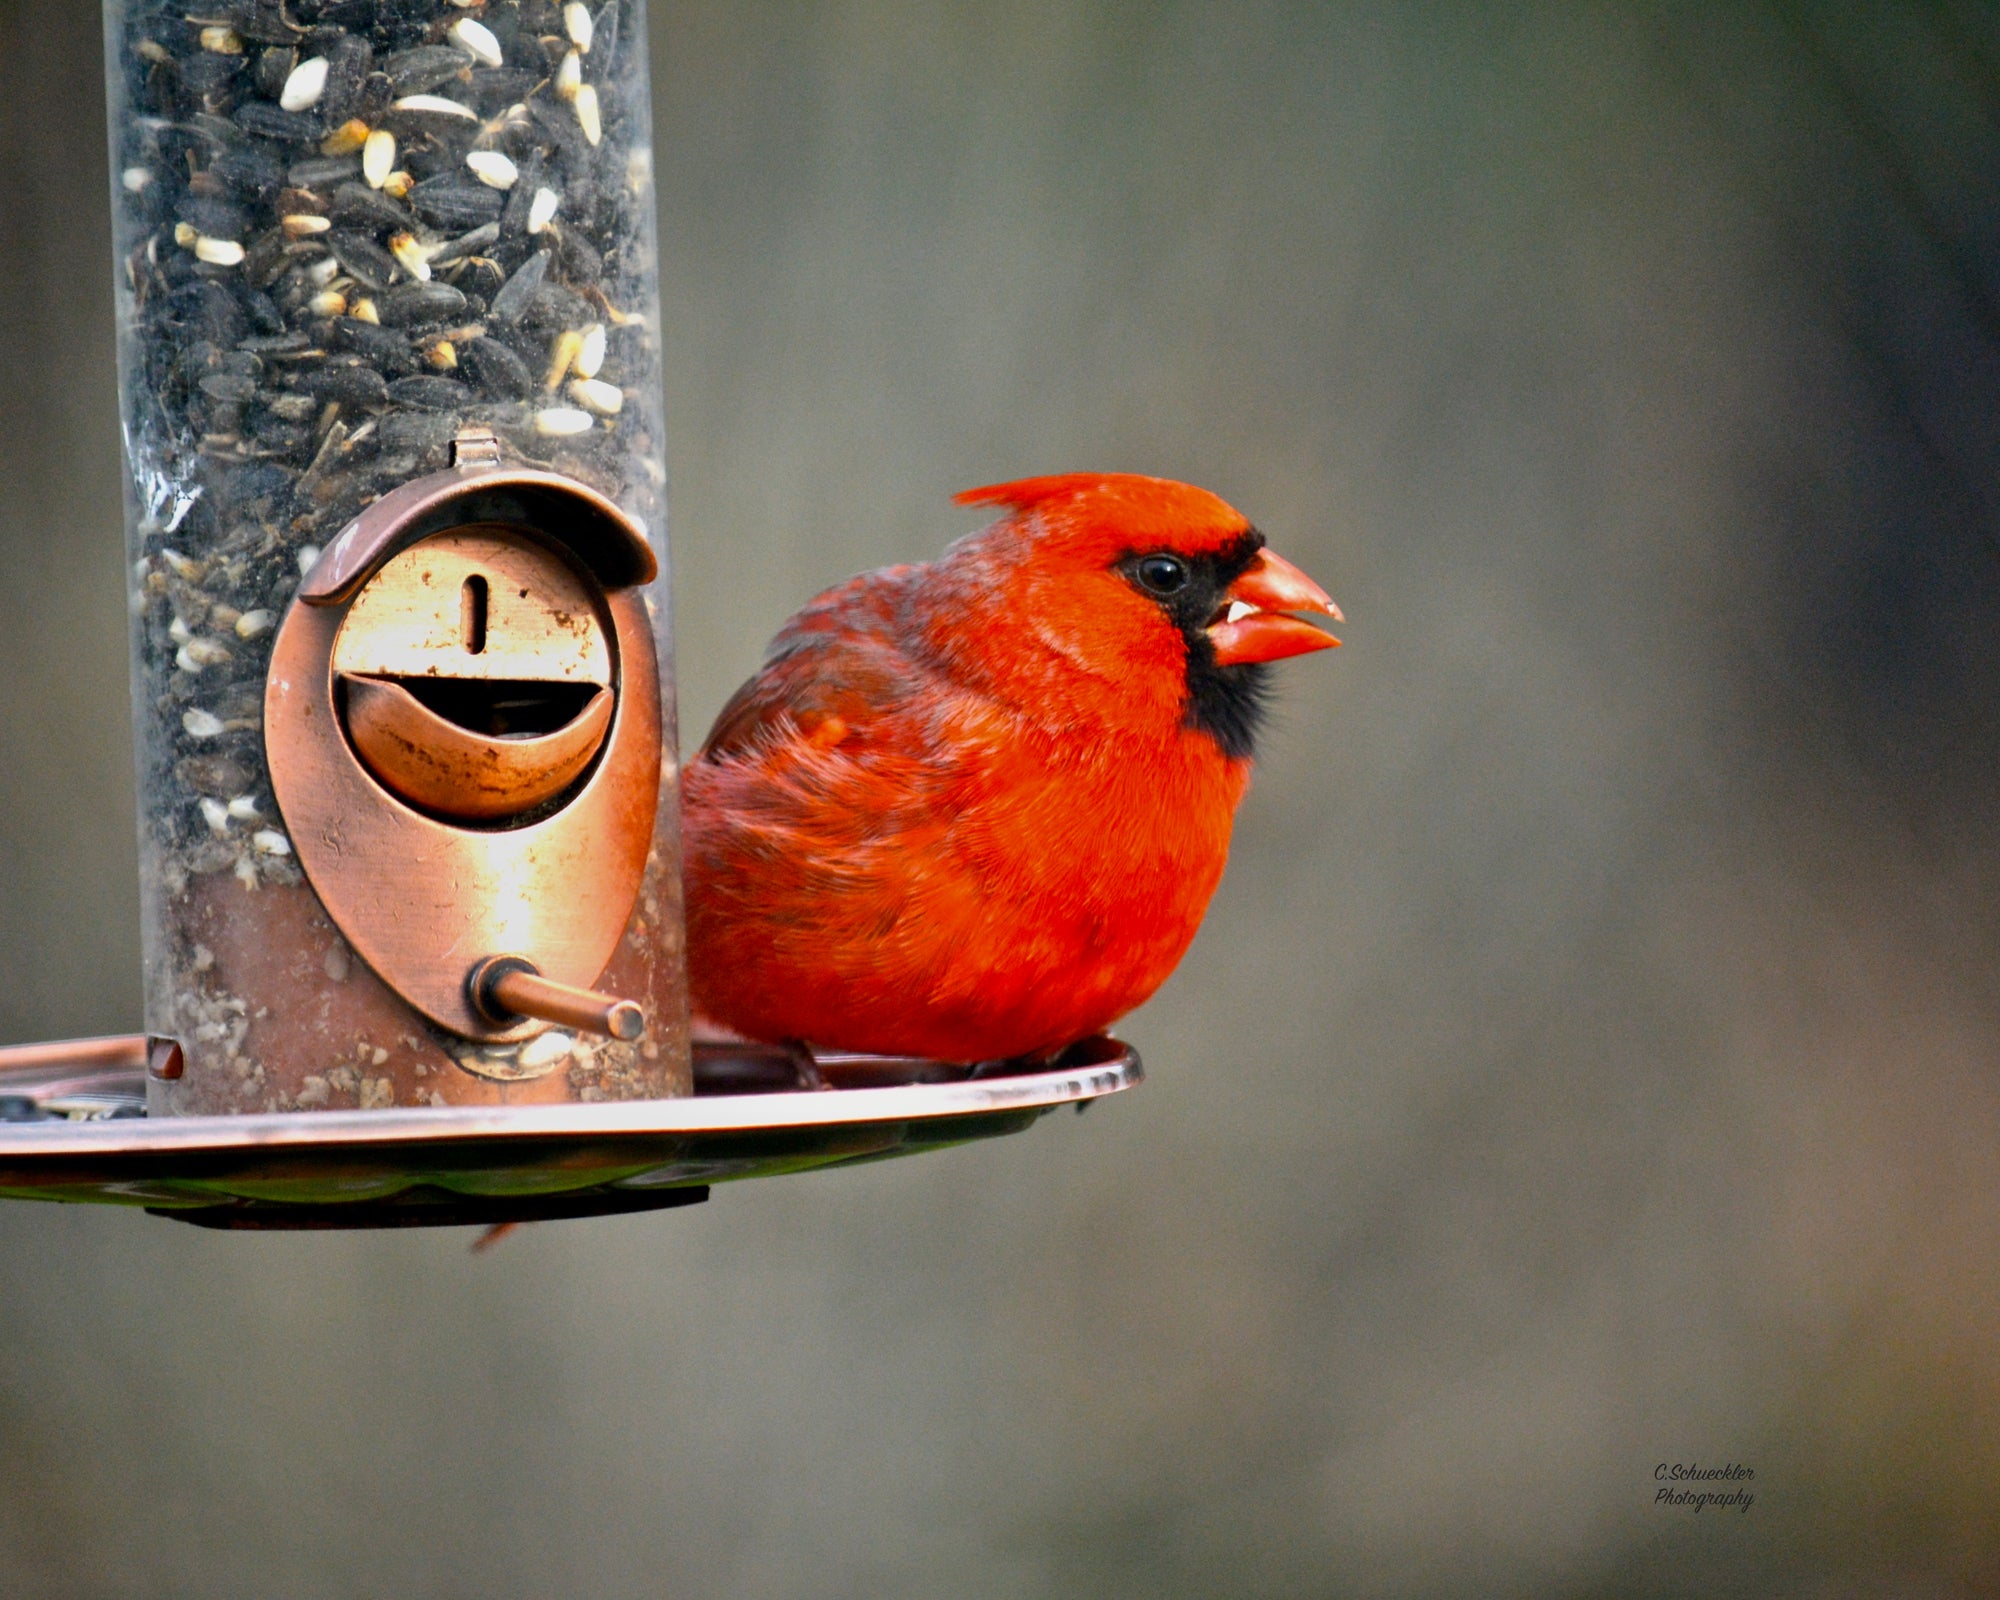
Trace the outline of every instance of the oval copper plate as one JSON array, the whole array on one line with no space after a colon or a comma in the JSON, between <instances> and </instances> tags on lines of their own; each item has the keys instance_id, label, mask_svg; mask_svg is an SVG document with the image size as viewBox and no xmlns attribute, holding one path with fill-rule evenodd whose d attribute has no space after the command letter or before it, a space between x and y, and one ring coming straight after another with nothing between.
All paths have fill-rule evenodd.
<instances>
[{"instance_id":1,"label":"oval copper plate","mask_svg":"<svg viewBox=\"0 0 2000 1600\"><path fill-rule=\"evenodd\" d=\"M539 1022L494 1028L474 1011L465 993L466 975L481 956L506 952L530 959L553 981L590 988L611 957L637 902L650 851L662 777L662 708L651 620L642 590L617 588L602 599L614 689L601 753L559 811L515 828L476 828L439 819L391 793L363 765L340 724L333 655L347 600L364 586L372 567L349 561L336 585L298 596L276 634L266 685L265 736L273 788L298 860L319 900L354 950L406 1001L445 1029L479 1041L510 1041L542 1031ZM539 495L522 537L554 539L589 511L619 528L624 547L644 550L644 537L601 497L549 474L463 467L405 487L365 510L342 544L344 554L367 550L382 565L416 533L446 532L454 514L490 528L509 526L503 492L518 479L532 479Z\"/></svg>"}]
</instances>

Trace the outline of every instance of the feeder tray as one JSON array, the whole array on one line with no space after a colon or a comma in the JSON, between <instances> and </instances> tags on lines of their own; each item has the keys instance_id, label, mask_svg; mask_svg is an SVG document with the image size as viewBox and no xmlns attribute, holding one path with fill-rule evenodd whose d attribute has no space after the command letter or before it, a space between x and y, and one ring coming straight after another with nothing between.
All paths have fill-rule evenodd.
<instances>
[{"instance_id":1,"label":"feeder tray","mask_svg":"<svg viewBox=\"0 0 2000 1600\"><path fill-rule=\"evenodd\" d=\"M1141 1080L1142 1064L1129 1046L1104 1036L1080 1041L1044 1070L1028 1072L891 1057L826 1054L810 1062L780 1049L696 1044L693 1097L517 1107L456 1107L147 1118L144 1039L136 1036L0 1048L0 1198L142 1206L154 1215L225 1229L333 1229L494 1224L638 1212L702 1202L711 1184L907 1155L1021 1131L1060 1105L1086 1106Z\"/></svg>"}]
</instances>

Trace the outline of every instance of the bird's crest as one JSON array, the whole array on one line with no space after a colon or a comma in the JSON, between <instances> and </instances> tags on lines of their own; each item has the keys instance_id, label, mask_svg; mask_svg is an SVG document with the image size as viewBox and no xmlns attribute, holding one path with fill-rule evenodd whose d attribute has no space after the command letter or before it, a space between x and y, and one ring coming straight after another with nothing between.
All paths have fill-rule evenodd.
<instances>
[{"instance_id":1,"label":"bird's crest","mask_svg":"<svg viewBox=\"0 0 2000 1600\"><path fill-rule=\"evenodd\" d=\"M1182 482L1137 474L1079 472L1031 478L964 491L952 497L959 506L999 506L1021 513L1063 504L1078 524L1114 531L1133 549L1155 540L1169 548L1200 548L1230 542L1249 530L1249 523L1240 513L1210 492Z\"/></svg>"}]
</instances>

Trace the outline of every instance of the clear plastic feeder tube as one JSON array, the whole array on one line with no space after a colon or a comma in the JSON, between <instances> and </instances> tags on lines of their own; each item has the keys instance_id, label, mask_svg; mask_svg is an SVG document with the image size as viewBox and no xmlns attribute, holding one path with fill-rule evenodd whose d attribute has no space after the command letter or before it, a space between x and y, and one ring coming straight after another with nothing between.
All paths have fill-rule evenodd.
<instances>
[{"instance_id":1,"label":"clear plastic feeder tube","mask_svg":"<svg viewBox=\"0 0 2000 1600\"><path fill-rule=\"evenodd\" d=\"M181 1043L180 1075L153 1084L154 1111L210 1112L619 1098L688 1092L660 413L659 335L643 0L110 0L106 25L139 774L147 1029ZM274 791L265 725L267 667L302 580L344 528L382 495L452 466L454 442L483 429L509 464L555 472L598 493L639 526L660 558L661 575L645 593L657 648L663 728L657 821L631 918L598 986L643 1008L647 1028L637 1041L556 1025L505 1042L464 1037L421 1013L361 956L314 887Z\"/></svg>"}]
</instances>

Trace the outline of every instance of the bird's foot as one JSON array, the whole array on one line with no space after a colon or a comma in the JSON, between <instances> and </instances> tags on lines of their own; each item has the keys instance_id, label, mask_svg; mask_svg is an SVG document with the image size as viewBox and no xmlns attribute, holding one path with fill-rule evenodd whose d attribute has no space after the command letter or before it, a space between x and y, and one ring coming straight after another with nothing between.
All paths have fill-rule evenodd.
<instances>
[{"instance_id":1,"label":"bird's foot","mask_svg":"<svg viewBox=\"0 0 2000 1600\"><path fill-rule=\"evenodd\" d=\"M788 1040L782 1047L792 1064L802 1089L815 1092L831 1090L833 1086L825 1080L810 1046L802 1040Z\"/></svg>"}]
</instances>

